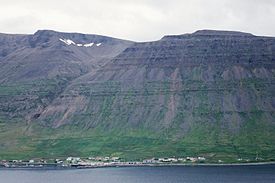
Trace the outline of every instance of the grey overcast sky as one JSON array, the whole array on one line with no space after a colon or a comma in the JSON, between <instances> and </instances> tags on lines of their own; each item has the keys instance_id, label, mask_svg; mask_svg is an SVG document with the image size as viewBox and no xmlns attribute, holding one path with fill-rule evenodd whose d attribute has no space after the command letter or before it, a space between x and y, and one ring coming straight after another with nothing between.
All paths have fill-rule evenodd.
<instances>
[{"instance_id":1,"label":"grey overcast sky","mask_svg":"<svg viewBox=\"0 0 275 183\"><path fill-rule=\"evenodd\" d=\"M39 29L48 29L69 32L76 32L105 35L137 41L143 41L156 40L167 34L180 34L193 32L200 29L234 30L248 32L258 35L275 36L275 0L0 0L0 32L5 33L33 33Z\"/></svg>"}]
</instances>

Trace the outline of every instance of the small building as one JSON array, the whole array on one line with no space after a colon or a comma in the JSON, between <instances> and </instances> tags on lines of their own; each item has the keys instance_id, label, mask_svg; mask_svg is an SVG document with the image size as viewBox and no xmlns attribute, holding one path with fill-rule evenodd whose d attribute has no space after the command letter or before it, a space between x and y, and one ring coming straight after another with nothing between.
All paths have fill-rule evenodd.
<instances>
[{"instance_id":1,"label":"small building","mask_svg":"<svg viewBox=\"0 0 275 183\"><path fill-rule=\"evenodd\" d=\"M69 157L65 160L68 161L72 161L73 159L73 157Z\"/></svg>"},{"instance_id":2,"label":"small building","mask_svg":"<svg viewBox=\"0 0 275 183\"><path fill-rule=\"evenodd\" d=\"M204 157L198 157L198 160L201 161L205 161L207 159Z\"/></svg>"},{"instance_id":3,"label":"small building","mask_svg":"<svg viewBox=\"0 0 275 183\"><path fill-rule=\"evenodd\" d=\"M29 163L34 163L35 161L31 159L30 161L29 159Z\"/></svg>"},{"instance_id":4,"label":"small building","mask_svg":"<svg viewBox=\"0 0 275 183\"><path fill-rule=\"evenodd\" d=\"M193 162L197 162L198 160L198 158L192 157L187 157L186 160Z\"/></svg>"},{"instance_id":5,"label":"small building","mask_svg":"<svg viewBox=\"0 0 275 183\"><path fill-rule=\"evenodd\" d=\"M119 157L112 157L111 160L116 162L117 161L121 160L120 159Z\"/></svg>"},{"instance_id":6,"label":"small building","mask_svg":"<svg viewBox=\"0 0 275 183\"><path fill-rule=\"evenodd\" d=\"M178 159L174 158L173 158L168 158L169 163L170 162L175 162L173 163L178 162Z\"/></svg>"},{"instance_id":7,"label":"small building","mask_svg":"<svg viewBox=\"0 0 275 183\"><path fill-rule=\"evenodd\" d=\"M56 158L55 163L60 164L64 163L63 162L62 160L58 159L57 159Z\"/></svg>"},{"instance_id":8,"label":"small building","mask_svg":"<svg viewBox=\"0 0 275 183\"><path fill-rule=\"evenodd\" d=\"M158 163L158 162L159 161L154 158L150 159L146 159L142 161L144 162L141 163L145 164L149 164Z\"/></svg>"}]
</instances>

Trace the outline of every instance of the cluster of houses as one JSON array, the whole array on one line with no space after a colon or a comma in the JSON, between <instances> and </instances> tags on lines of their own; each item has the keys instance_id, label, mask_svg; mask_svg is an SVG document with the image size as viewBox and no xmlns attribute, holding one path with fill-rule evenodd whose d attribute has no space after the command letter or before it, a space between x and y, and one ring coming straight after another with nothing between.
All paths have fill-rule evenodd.
<instances>
[{"instance_id":1,"label":"cluster of houses","mask_svg":"<svg viewBox=\"0 0 275 183\"><path fill-rule=\"evenodd\" d=\"M69 157L63 162L63 165L68 166L97 166L106 165L104 166L115 164L113 163L118 163L120 162L120 158L118 157L91 157L85 158L73 157Z\"/></svg>"},{"instance_id":2,"label":"cluster of houses","mask_svg":"<svg viewBox=\"0 0 275 183\"><path fill-rule=\"evenodd\" d=\"M186 163L190 162L195 163L201 163L203 162L207 159L203 157L195 157L177 158L173 157L169 158L156 158L146 159L142 161L128 162L124 161L119 157L90 157L86 158L74 157L69 157L65 159L59 159L51 160L47 161L42 159L32 159L27 161L19 160L14 160L8 161L4 160L0 161L0 166L9 167L64 167L78 167L76 168L83 167L88 167L121 166L138 166L156 164L167 164Z\"/></svg>"},{"instance_id":3,"label":"cluster of houses","mask_svg":"<svg viewBox=\"0 0 275 183\"><path fill-rule=\"evenodd\" d=\"M89 165L123 165L127 164L132 165L153 164L157 164L186 163L190 162L195 163L202 163L207 159L204 157L195 157L177 158L173 157L167 158L156 158L146 159L142 161L134 161L128 162L122 161L120 157L96 157L82 158L82 159L78 157L69 157L64 161L62 161L57 159L56 162L57 163L61 163L65 165L84 165L82 166Z\"/></svg>"},{"instance_id":4,"label":"cluster of houses","mask_svg":"<svg viewBox=\"0 0 275 183\"><path fill-rule=\"evenodd\" d=\"M155 158L143 160L142 164L143 163L146 164L150 164L167 163L185 163L189 162L196 163L196 162L199 163L205 162L206 158L204 157L191 157L181 158L177 158L171 157L173 158Z\"/></svg>"}]
</instances>

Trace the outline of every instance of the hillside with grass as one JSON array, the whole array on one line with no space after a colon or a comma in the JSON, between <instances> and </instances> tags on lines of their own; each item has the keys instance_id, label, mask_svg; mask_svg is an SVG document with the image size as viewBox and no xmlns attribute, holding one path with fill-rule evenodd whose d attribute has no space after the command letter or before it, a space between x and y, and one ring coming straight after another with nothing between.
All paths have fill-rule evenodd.
<instances>
[{"instance_id":1,"label":"hillside with grass","mask_svg":"<svg viewBox=\"0 0 275 183\"><path fill-rule=\"evenodd\" d=\"M118 156L128 160L137 160L154 157L162 157L205 156L210 163L220 160L230 163L240 159L267 161L274 160L275 155L275 38L255 36L247 33L237 32L202 30L191 34L166 36L159 41L138 43L100 36L69 33L60 33L52 31L39 31L33 35L1 35L0 41L5 46L0 46L0 66L0 159L51 158L73 156Z\"/></svg>"}]
</instances>

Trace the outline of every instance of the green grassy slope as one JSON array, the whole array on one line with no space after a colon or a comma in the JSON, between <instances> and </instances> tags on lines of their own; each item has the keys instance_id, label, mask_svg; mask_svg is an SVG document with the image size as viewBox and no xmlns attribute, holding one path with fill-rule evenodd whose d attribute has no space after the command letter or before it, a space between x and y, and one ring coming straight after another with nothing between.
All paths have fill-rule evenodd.
<instances>
[{"instance_id":1,"label":"green grassy slope","mask_svg":"<svg viewBox=\"0 0 275 183\"><path fill-rule=\"evenodd\" d=\"M205 156L209 162L216 162L220 160L227 162L235 162L238 158L254 161L257 156L263 161L274 159L275 153L275 67L274 63L275 39L239 33L208 31L204 31L190 35L169 36L159 41L144 43L136 43L129 47L105 65L91 72L81 72L79 77L74 75L75 71L70 72L72 76L66 78L67 74L61 74L62 69L49 79L42 80L22 78L19 82L12 82L7 78L0 84L0 159L54 158L72 156L119 156L127 160L135 160L153 157L184 156ZM63 54L57 53L58 57L53 56L54 59L63 58ZM47 63L43 58L40 63ZM38 68L45 69L43 64ZM65 57L71 61L76 59ZM41 53L37 52L39 59Z\"/></svg>"},{"instance_id":2,"label":"green grassy slope","mask_svg":"<svg viewBox=\"0 0 275 183\"><path fill-rule=\"evenodd\" d=\"M174 156L178 157L193 156L205 156L209 162L216 162L222 160L229 163L236 162L238 158L253 160L258 156L264 161L275 159L275 126L266 118L273 114L257 109L258 104L254 103L254 110L247 112L229 112L231 124L224 121L226 114L219 105L211 105L210 99L212 95L203 91L211 87L211 83L185 83L185 89L177 99L179 103L177 107L178 111L170 125L165 129L157 125L165 116L168 111L168 104L173 94L169 89L169 82L162 83L148 84L142 93L142 97L133 91L122 94L97 96L88 95L92 103L87 106L91 107L95 97L99 108L99 113L92 113L93 108L88 108L80 113L76 113L73 118L75 123L62 126L58 128L47 127L36 122L26 123L20 117L8 122L3 116L0 120L0 159L62 158L70 156L79 156L83 157L94 156L119 156L127 160L140 160L145 158ZM38 84L1 86L2 94L9 98L23 96L35 91L38 98L32 102L34 106L43 104L41 100L46 99L50 100L50 92L59 88L55 81ZM143 118L145 122L137 125L128 123L128 115L134 113L139 107L144 107L144 116L152 110L152 106L158 102L154 95L162 95L164 104L150 119ZM265 97L270 95L269 87L262 81L242 80L242 86L252 90L259 90L259 99L262 92L266 92ZM240 84L239 82L226 85L228 94L233 93ZM90 120L97 118L102 121L96 126L92 127L86 125ZM181 126L183 121L192 119L192 123L187 123L185 128ZM90 91L89 86L85 88L78 87L83 92ZM109 89L112 83L107 84ZM225 87L219 84L220 89ZM234 116L240 117L235 120ZM188 91L192 87L192 92ZM221 92L217 90L212 92Z\"/></svg>"},{"instance_id":3,"label":"green grassy slope","mask_svg":"<svg viewBox=\"0 0 275 183\"><path fill-rule=\"evenodd\" d=\"M248 159L253 160L257 157L263 158L262 160L266 161L274 159L275 150L275 146L274 142L275 138L274 127L267 124L259 123L257 120L261 114L255 114L247 124L243 126L239 134L234 135L226 133L219 129L201 124L196 124L188 134L183 138L176 138L167 134L155 134L149 131L143 130L132 130L127 132L120 132L112 131L106 132L100 129L84 130L71 126L67 126L57 129L47 128L35 125L29 126L23 123L1 123L0 144L0 159L19 159L42 158L63 158L69 156L79 156L83 157L94 156L119 156L127 160L140 160L144 158L157 157L165 157L174 156L178 157L187 156L206 156L209 162L216 162L221 159L225 162L236 162L238 158Z\"/></svg>"}]
</instances>

